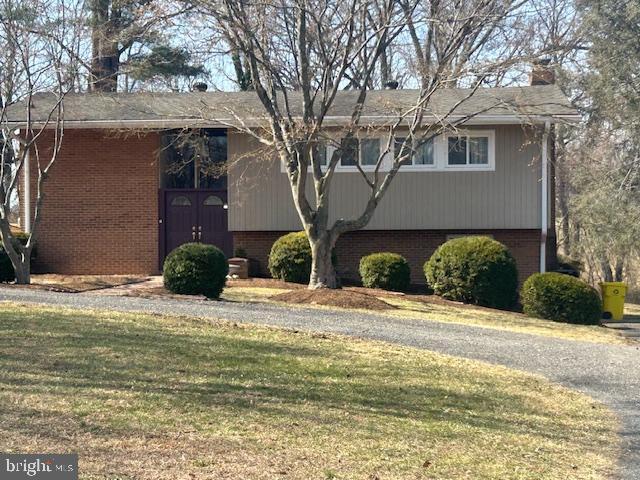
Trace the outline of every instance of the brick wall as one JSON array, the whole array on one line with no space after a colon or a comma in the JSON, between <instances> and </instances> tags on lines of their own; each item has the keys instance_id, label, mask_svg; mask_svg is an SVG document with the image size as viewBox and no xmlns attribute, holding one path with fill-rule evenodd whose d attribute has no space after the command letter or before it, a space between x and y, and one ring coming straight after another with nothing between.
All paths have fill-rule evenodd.
<instances>
[{"instance_id":1,"label":"brick wall","mask_svg":"<svg viewBox=\"0 0 640 480\"><path fill-rule=\"evenodd\" d=\"M68 129L65 134L61 152L52 169L44 187L45 196L39 229L38 255L33 271L72 274L149 274L158 272L158 178L155 154L159 147L159 136L155 133L126 136L112 132L89 129ZM51 138L44 138L39 144L44 159ZM35 188L32 188L32 204L35 204Z\"/></svg>"},{"instance_id":2,"label":"brick wall","mask_svg":"<svg viewBox=\"0 0 640 480\"><path fill-rule=\"evenodd\" d=\"M438 246L446 241L447 235L464 234L489 234L508 247L516 259L521 284L529 275L538 271L539 267L540 231L534 230L449 231L404 230L400 231L378 231L364 230L345 234L339 239L336 248L338 263L337 270L343 278L354 281L359 280L358 267L361 257L374 252L389 251L401 254L407 259L411 267L412 282L418 284L425 283L422 268L424 263ZM235 248L243 248L253 261L255 274L264 276L268 275L267 268L268 255L274 241L286 232L233 232Z\"/></svg>"}]
</instances>

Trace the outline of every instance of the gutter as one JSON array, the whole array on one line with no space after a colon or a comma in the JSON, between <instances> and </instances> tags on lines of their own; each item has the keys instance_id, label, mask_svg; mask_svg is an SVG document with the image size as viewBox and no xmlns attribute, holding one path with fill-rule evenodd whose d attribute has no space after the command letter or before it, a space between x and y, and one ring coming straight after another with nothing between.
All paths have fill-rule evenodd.
<instances>
[{"instance_id":1,"label":"gutter","mask_svg":"<svg viewBox=\"0 0 640 480\"><path fill-rule=\"evenodd\" d=\"M205 119L200 118L183 118L179 119L108 120L64 120L64 128L81 129L161 129L190 127L195 128L238 128L238 121L233 118ZM462 123L462 125L485 125L490 124L501 125L537 123L580 122L581 116L576 114L558 115L543 115L531 116L515 115L477 115ZM360 125L364 127L369 125L386 126L393 126L397 120L399 116L385 115L361 116ZM351 122L351 116L333 116L325 118L324 126L348 126ZM252 117L245 120L242 128L255 128L263 126L267 119L259 117ZM463 116L449 116L447 120L450 124L467 117ZM24 127L24 122L14 121L9 121L8 124L13 125L17 128ZM441 121L436 116L425 117L425 123ZM44 122L32 122L31 127L40 128L44 127ZM411 120L407 119L407 126ZM54 128L55 124L49 127Z\"/></svg>"},{"instance_id":2,"label":"gutter","mask_svg":"<svg viewBox=\"0 0 640 480\"><path fill-rule=\"evenodd\" d=\"M546 270L546 249L548 229L549 181L548 154L548 149L550 126L550 122L546 121L544 126L544 130L542 138L541 167L542 171L541 180L541 231L540 254L540 273L544 273Z\"/></svg>"},{"instance_id":3,"label":"gutter","mask_svg":"<svg viewBox=\"0 0 640 480\"><path fill-rule=\"evenodd\" d=\"M24 180L24 223L23 228L25 233L30 234L31 232L31 185L30 176L31 178L30 169L30 150L27 150L25 153L23 169Z\"/></svg>"}]
</instances>

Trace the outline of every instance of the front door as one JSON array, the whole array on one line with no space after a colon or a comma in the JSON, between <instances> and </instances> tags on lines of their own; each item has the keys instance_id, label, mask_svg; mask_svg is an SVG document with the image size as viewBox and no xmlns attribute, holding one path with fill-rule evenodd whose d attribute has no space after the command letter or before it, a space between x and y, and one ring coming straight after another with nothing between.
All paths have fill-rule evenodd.
<instances>
[{"instance_id":1,"label":"front door","mask_svg":"<svg viewBox=\"0 0 640 480\"><path fill-rule=\"evenodd\" d=\"M164 190L165 220L164 221L165 241L164 257L177 247L185 243L196 242L214 245L221 249L228 258L232 255L232 236L228 229L227 191L218 190L178 191Z\"/></svg>"},{"instance_id":2,"label":"front door","mask_svg":"<svg viewBox=\"0 0 640 480\"><path fill-rule=\"evenodd\" d=\"M218 246L228 258L233 252L232 237L228 229L226 160L227 156L227 136L225 130L207 129L196 129L187 131L165 131L161 137L162 146L159 157L160 183L160 265L164 262L166 255L180 245L191 242L198 242Z\"/></svg>"},{"instance_id":3,"label":"front door","mask_svg":"<svg viewBox=\"0 0 640 480\"><path fill-rule=\"evenodd\" d=\"M232 236L228 229L228 216L227 195L227 191L200 191L198 194L198 241L207 244L215 245L223 251L227 257L232 256Z\"/></svg>"},{"instance_id":4,"label":"front door","mask_svg":"<svg viewBox=\"0 0 640 480\"><path fill-rule=\"evenodd\" d=\"M197 192L174 191L164 191L165 215L164 223L165 239L165 250L163 253L163 259L170 252L182 244L197 241L198 215L198 196Z\"/></svg>"}]
</instances>

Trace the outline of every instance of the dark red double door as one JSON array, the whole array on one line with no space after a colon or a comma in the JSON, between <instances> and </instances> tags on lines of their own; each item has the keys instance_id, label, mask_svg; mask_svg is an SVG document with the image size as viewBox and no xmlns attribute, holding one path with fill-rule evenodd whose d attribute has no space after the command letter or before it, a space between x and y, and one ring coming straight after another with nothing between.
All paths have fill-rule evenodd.
<instances>
[{"instance_id":1,"label":"dark red double door","mask_svg":"<svg viewBox=\"0 0 640 480\"><path fill-rule=\"evenodd\" d=\"M175 248L185 243L196 242L214 245L221 249L227 257L231 257L233 248L232 237L228 229L227 191L205 190L195 190L191 191L179 190L164 190L164 245L163 252L165 256Z\"/></svg>"}]
</instances>

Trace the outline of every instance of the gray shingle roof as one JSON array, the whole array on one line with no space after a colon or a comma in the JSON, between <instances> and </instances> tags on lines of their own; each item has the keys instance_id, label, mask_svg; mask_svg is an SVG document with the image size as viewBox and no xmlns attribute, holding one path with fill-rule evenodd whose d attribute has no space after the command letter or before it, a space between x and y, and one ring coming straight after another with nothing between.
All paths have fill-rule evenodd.
<instances>
[{"instance_id":1,"label":"gray shingle roof","mask_svg":"<svg viewBox=\"0 0 640 480\"><path fill-rule=\"evenodd\" d=\"M191 125L195 122L202 125L219 126L238 123L240 119L250 124L265 117L265 112L255 92L191 92L187 93L76 94L66 95L64 102L64 116L66 125L132 126ZM454 109L452 115L463 117L476 114L476 121L489 121L516 117L522 119L529 117L562 118L577 117L577 112L558 86L553 85L479 89L470 97L467 89L443 89L436 92L427 105L426 114L434 118L440 118ZM371 90L367 97L363 115L372 123L388 122L416 104L418 90ZM329 113L328 123L334 122L338 123L351 115L357 92L340 90ZM33 97L33 118L42 122L48 114L55 100L51 94L40 94ZM15 104L8 109L8 120L17 124L24 122L25 111L24 104ZM301 102L298 93L288 93L295 113Z\"/></svg>"}]
</instances>

